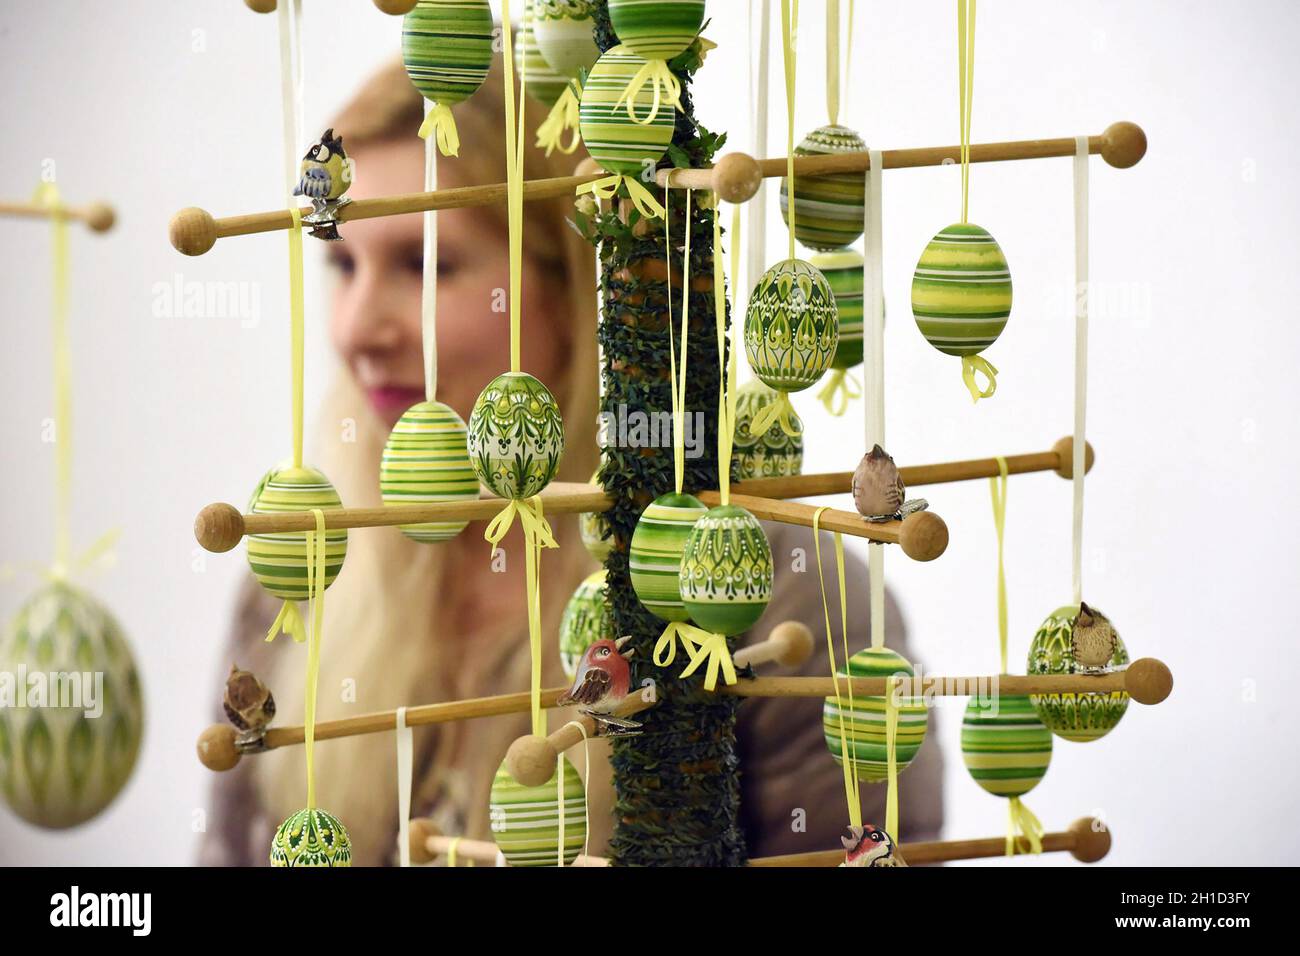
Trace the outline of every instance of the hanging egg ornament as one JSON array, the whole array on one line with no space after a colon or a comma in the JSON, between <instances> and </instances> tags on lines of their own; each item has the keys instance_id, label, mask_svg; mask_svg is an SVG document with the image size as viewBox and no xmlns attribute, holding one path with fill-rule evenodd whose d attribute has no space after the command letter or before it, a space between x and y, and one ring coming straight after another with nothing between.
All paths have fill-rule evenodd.
<instances>
[{"instance_id":1,"label":"hanging egg ornament","mask_svg":"<svg viewBox=\"0 0 1300 956\"><path fill-rule=\"evenodd\" d=\"M247 560L257 580L270 593L287 601L306 601L309 596L305 531L247 535ZM334 487L322 473L311 467L280 466L267 473L252 494L248 509L251 514L271 514L338 508L343 505ZM347 550L347 529L330 529L325 533L325 588L332 584L341 570Z\"/></svg>"},{"instance_id":2,"label":"hanging egg ornament","mask_svg":"<svg viewBox=\"0 0 1300 956\"><path fill-rule=\"evenodd\" d=\"M624 44L606 50L591 69L583 89L580 104L580 126L582 139L590 155L609 173L635 178L659 162L671 141L675 123L673 109L660 110L649 124L640 124L632 120L619 100L629 83L647 61ZM644 86L632 99L637 114L649 113L653 104L653 92Z\"/></svg>"},{"instance_id":3,"label":"hanging egg ornament","mask_svg":"<svg viewBox=\"0 0 1300 956\"><path fill-rule=\"evenodd\" d=\"M684 550L693 525L710 510L696 498L688 494L668 493L657 498L643 511L634 530L629 547L629 567L632 587L644 606L663 621L684 622L691 618L683 603L679 582Z\"/></svg>"},{"instance_id":4,"label":"hanging egg ornament","mask_svg":"<svg viewBox=\"0 0 1300 956\"><path fill-rule=\"evenodd\" d=\"M319 808L307 808L294 813L281 824L274 834L270 854L270 862L273 867L351 867L352 853L348 834L342 823L329 812Z\"/></svg>"},{"instance_id":5,"label":"hanging egg ornament","mask_svg":"<svg viewBox=\"0 0 1300 956\"><path fill-rule=\"evenodd\" d=\"M548 389L534 376L521 372L506 372L493 379L483 390L476 401L468 425L468 449L471 463L480 481L501 498L524 499L540 493L557 473L564 446L564 435L559 407Z\"/></svg>"},{"instance_id":6,"label":"hanging egg ornament","mask_svg":"<svg viewBox=\"0 0 1300 956\"><path fill-rule=\"evenodd\" d=\"M683 552L679 581L682 602L692 621L704 630L729 636L741 634L757 622L771 598L773 581L773 559L766 535L757 519L744 508L733 505L721 505L711 509L696 521L689 534Z\"/></svg>"},{"instance_id":7,"label":"hanging egg ornament","mask_svg":"<svg viewBox=\"0 0 1300 956\"><path fill-rule=\"evenodd\" d=\"M538 10L547 4L531 0L532 15L525 18L523 27L515 32L514 50L516 73L526 77L526 91L543 105L550 106L556 102L569 84L569 78L558 70L546 59L537 39Z\"/></svg>"},{"instance_id":8,"label":"hanging egg ornament","mask_svg":"<svg viewBox=\"0 0 1300 956\"><path fill-rule=\"evenodd\" d=\"M808 248L820 251L838 250L853 243L863 233L866 195L865 177L860 173L829 173L809 176L795 175L795 238ZM866 152L867 146L860 136L851 129L837 125L827 125L814 130L795 147L795 156L816 156ZM779 205L783 219L789 224L789 181L783 177L780 188Z\"/></svg>"},{"instance_id":9,"label":"hanging egg ornament","mask_svg":"<svg viewBox=\"0 0 1300 956\"><path fill-rule=\"evenodd\" d=\"M863 256L852 247L833 251L817 253L810 258L809 263L823 274L830 286L836 304L837 318L837 345L831 364L832 369L851 369L863 362L864 356L864 330L865 326L864 301Z\"/></svg>"},{"instance_id":10,"label":"hanging egg ornament","mask_svg":"<svg viewBox=\"0 0 1300 956\"><path fill-rule=\"evenodd\" d=\"M511 866L556 866L560 860L561 837L564 865L572 864L583 849L587 838L586 802L582 780L570 760L564 756L562 784L553 772L547 783L534 787L522 786L512 777L504 760L496 773L489 797L489 822L497 847Z\"/></svg>"},{"instance_id":11,"label":"hanging egg ornament","mask_svg":"<svg viewBox=\"0 0 1300 956\"><path fill-rule=\"evenodd\" d=\"M594 0L532 0L532 29L541 54L552 69L562 76L576 79L582 70L590 70L601 55L594 39L593 10L595 6Z\"/></svg>"},{"instance_id":12,"label":"hanging egg ornament","mask_svg":"<svg viewBox=\"0 0 1300 956\"><path fill-rule=\"evenodd\" d=\"M692 42L703 26L706 0L609 0L608 7L611 24L621 43L642 57L650 59L668 60L685 50Z\"/></svg>"},{"instance_id":13,"label":"hanging egg ornament","mask_svg":"<svg viewBox=\"0 0 1300 956\"><path fill-rule=\"evenodd\" d=\"M468 456L466 425L451 407L435 400L415 404L405 412L394 427L385 445L381 459L380 486L384 505L424 504L433 502L470 500L479 498L479 482ZM435 521L398 526L404 534L415 541L429 543L449 540L466 527L466 521Z\"/></svg>"},{"instance_id":14,"label":"hanging egg ornament","mask_svg":"<svg viewBox=\"0 0 1300 956\"><path fill-rule=\"evenodd\" d=\"M1052 733L1068 741L1089 742L1105 736L1119 723L1128 705L1129 695L1123 691L1031 695L1030 699L1039 718ZM1045 619L1035 635L1028 654L1027 671L1028 675L1058 675L1083 673L1084 669L1075 659L1072 644L1073 627L1079 611L1079 605L1068 605L1057 609ZM1129 663L1129 655L1123 642L1116 631L1114 652L1110 662L1110 667L1121 667Z\"/></svg>"},{"instance_id":15,"label":"hanging egg ornament","mask_svg":"<svg viewBox=\"0 0 1300 956\"><path fill-rule=\"evenodd\" d=\"M732 479L737 480L791 476L801 474L803 456L802 423L794 416L800 434L789 436L776 421L757 437L750 430L750 425L758 411L777 401L779 394L759 380L752 380L738 388L732 458Z\"/></svg>"},{"instance_id":16,"label":"hanging egg ornament","mask_svg":"<svg viewBox=\"0 0 1300 956\"><path fill-rule=\"evenodd\" d=\"M591 574L580 583L565 607L559 627L559 651L564 672L567 679L574 680L577 666L587 648L597 641L614 639L615 635L611 620L606 611L606 574L603 569Z\"/></svg>"},{"instance_id":17,"label":"hanging egg ornament","mask_svg":"<svg viewBox=\"0 0 1300 956\"><path fill-rule=\"evenodd\" d=\"M837 305L830 284L820 271L802 259L786 259L768 269L755 286L748 304L744 329L745 352L750 365L761 380L779 392L798 392L814 384L830 366L836 352L838 341Z\"/></svg>"},{"instance_id":18,"label":"hanging egg ornament","mask_svg":"<svg viewBox=\"0 0 1300 956\"><path fill-rule=\"evenodd\" d=\"M972 223L956 223L939 232L927 246L917 263L912 284L912 309L918 328L929 343L941 352L956 356L977 355L996 341L1007 323L1012 305L1012 285L1008 263L998 243L986 230Z\"/></svg>"},{"instance_id":19,"label":"hanging egg ornament","mask_svg":"<svg viewBox=\"0 0 1300 956\"><path fill-rule=\"evenodd\" d=\"M138 755L143 725L143 707L140 683L130 647L113 615L92 596L60 580L41 588L17 610L0 641L0 675L23 675L10 685L15 698L0 707L0 794L15 813L32 824L60 830L91 820L113 801L130 777ZM67 683L34 681L47 675L66 675ZM103 686L79 683L93 675Z\"/></svg>"},{"instance_id":20,"label":"hanging egg ornament","mask_svg":"<svg viewBox=\"0 0 1300 956\"><path fill-rule=\"evenodd\" d=\"M886 698L882 696L850 696L847 685L841 685L840 703L834 696L825 698L823 710L823 727L826 743L837 764L842 764L845 749L859 779L869 782L885 781L888 775L888 763ZM900 773L909 766L924 741L928 723L928 709L923 699L902 697L899 704L895 743L896 767ZM915 676L911 663L891 649L869 647L851 655L847 669L841 667L836 674L855 678L870 677Z\"/></svg>"},{"instance_id":21,"label":"hanging egg ornament","mask_svg":"<svg viewBox=\"0 0 1300 956\"><path fill-rule=\"evenodd\" d=\"M579 526L580 538L586 550L597 561L603 563L613 547L613 542L610 536L608 523L603 512L584 512L579 515ZM598 485L599 470L593 474L589 484Z\"/></svg>"},{"instance_id":22,"label":"hanging egg ornament","mask_svg":"<svg viewBox=\"0 0 1300 956\"><path fill-rule=\"evenodd\" d=\"M963 762L976 783L990 793L1005 797L1020 797L1034 788L1046 773L1052 754L1052 734L1039 718L1027 695L1003 695L990 698L971 697L964 713L960 740Z\"/></svg>"},{"instance_id":23,"label":"hanging egg ornament","mask_svg":"<svg viewBox=\"0 0 1300 956\"><path fill-rule=\"evenodd\" d=\"M444 155L457 155L459 143L450 107L465 100L479 88L486 78L492 61L494 36L493 17L488 0L421 0L403 17L402 38L403 62L411 82L434 107L425 123L432 121L437 132L440 149Z\"/></svg>"}]
</instances>

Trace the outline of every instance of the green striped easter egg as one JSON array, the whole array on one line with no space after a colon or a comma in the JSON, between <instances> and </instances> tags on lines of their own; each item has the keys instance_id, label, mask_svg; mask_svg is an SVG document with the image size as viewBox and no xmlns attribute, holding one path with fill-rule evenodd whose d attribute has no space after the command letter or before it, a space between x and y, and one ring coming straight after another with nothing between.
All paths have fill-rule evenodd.
<instances>
[{"instance_id":1,"label":"green striped easter egg","mask_svg":"<svg viewBox=\"0 0 1300 956\"><path fill-rule=\"evenodd\" d=\"M754 288L747 309L744 330L746 356L756 375L772 388L786 392L800 391L814 384L831 365L838 343L837 305L830 284L820 271L804 260L788 259L778 263L766 271Z\"/></svg>"},{"instance_id":2,"label":"green striped easter egg","mask_svg":"<svg viewBox=\"0 0 1300 956\"><path fill-rule=\"evenodd\" d=\"M270 853L270 862L273 867L350 867L352 863L351 845L346 829L338 819L329 812L319 808L307 808L294 813L281 824L274 835Z\"/></svg>"},{"instance_id":3,"label":"green striped easter egg","mask_svg":"<svg viewBox=\"0 0 1300 956\"><path fill-rule=\"evenodd\" d=\"M1118 724L1126 710L1129 698L1126 691L1031 695L1031 701L1040 719L1051 732L1064 739L1079 742L1088 742L1103 737ZM1074 674L1079 672L1072 650L1072 636L1074 621L1079 611L1079 605L1068 605L1057 609L1045 619L1035 635L1028 654L1027 673L1033 675ZM1112 669L1128 665L1129 657L1123 641L1116 632L1116 650L1110 662Z\"/></svg>"},{"instance_id":4,"label":"green striped easter egg","mask_svg":"<svg viewBox=\"0 0 1300 956\"><path fill-rule=\"evenodd\" d=\"M308 573L305 538L308 532L296 531L253 535L247 536L247 559L256 578L268 592L285 600L303 601L308 599ZM340 497L328 479L314 468L283 466L267 472L252 494L248 509L252 514L269 514L306 511L315 508L328 509L341 507ZM325 588L332 584L342 567L347 548L347 529L333 529L326 532Z\"/></svg>"},{"instance_id":5,"label":"green striped easter egg","mask_svg":"<svg viewBox=\"0 0 1300 956\"><path fill-rule=\"evenodd\" d=\"M850 369L861 363L864 357L864 257L851 247L828 252L817 253L810 258L810 264L822 272L830 286L836 303L838 336L836 350L830 367L837 369Z\"/></svg>"},{"instance_id":6,"label":"green striped easter egg","mask_svg":"<svg viewBox=\"0 0 1300 956\"><path fill-rule=\"evenodd\" d=\"M570 681L575 677L577 666L587 648L598 640L615 638L612 621L606 613L605 605L606 587L606 575L603 569L591 574L581 582L567 603L561 619L559 631L559 650L564 673Z\"/></svg>"},{"instance_id":7,"label":"green striped easter egg","mask_svg":"<svg viewBox=\"0 0 1300 956\"><path fill-rule=\"evenodd\" d=\"M987 699L971 697L964 714L961 735L961 750L964 763L969 773L982 788L995 795L1013 797L1024 795L1034 788L1046 773L1052 755L1052 734L1039 719L1028 695L1003 695Z\"/></svg>"},{"instance_id":8,"label":"green striped easter egg","mask_svg":"<svg viewBox=\"0 0 1300 956\"><path fill-rule=\"evenodd\" d=\"M813 176L795 176L795 236L800 243L814 250L829 251L850 245L863 233L865 209L865 178L863 173L832 173ZM851 129L836 125L828 125L815 130L802 140L795 150L795 156L808 156L866 152L867 146L861 137ZM779 203L782 216L788 225L788 180L783 178L780 186Z\"/></svg>"},{"instance_id":9,"label":"green striped easter egg","mask_svg":"<svg viewBox=\"0 0 1300 956\"><path fill-rule=\"evenodd\" d=\"M442 501L473 500L479 497L479 483L468 456L466 426L453 409L437 400L415 404L403 414L391 432L383 451L380 474L381 495L385 505L421 504ZM455 536L467 525L463 520L400 525L401 531L414 540L422 542L440 542Z\"/></svg>"},{"instance_id":10,"label":"green striped easter egg","mask_svg":"<svg viewBox=\"0 0 1300 956\"><path fill-rule=\"evenodd\" d=\"M609 529L607 520L602 512L584 512L579 515L579 526L580 538L586 550L597 561L603 563L613 546L612 538L606 535ZM589 484L598 485L599 470L592 475Z\"/></svg>"},{"instance_id":11,"label":"green striped easter egg","mask_svg":"<svg viewBox=\"0 0 1300 956\"><path fill-rule=\"evenodd\" d=\"M592 11L595 6L594 0L532 0L533 28L538 48L554 71L564 77L577 78L581 70L590 70L600 56L599 50L594 40Z\"/></svg>"},{"instance_id":12,"label":"green striped easter egg","mask_svg":"<svg viewBox=\"0 0 1300 956\"><path fill-rule=\"evenodd\" d=\"M915 269L912 286L912 309L918 328L932 346L949 355L961 356L977 354L993 343L1005 328L1012 306L1012 284L1007 261L999 245L987 231L975 224L958 223L949 226L936 235L923 252Z\"/></svg>"},{"instance_id":13,"label":"green striped easter egg","mask_svg":"<svg viewBox=\"0 0 1300 956\"><path fill-rule=\"evenodd\" d=\"M514 780L503 761L497 772L490 792L489 813L490 827L500 851L511 866L555 866L559 863L561 832L563 826L563 862L570 865L582 851L587 837L587 813L582 779L566 756L563 761L563 797L562 802L555 772L546 783L536 787L525 787Z\"/></svg>"},{"instance_id":14,"label":"green striped easter egg","mask_svg":"<svg viewBox=\"0 0 1300 956\"><path fill-rule=\"evenodd\" d=\"M784 477L800 474L803 460L803 443L801 435L789 436L776 421L762 435L756 436L750 432L750 423L760 410L776 401L778 393L759 380L753 380L741 386L737 392L735 427L732 457L732 480L745 480L759 478ZM802 432L802 425L797 415L793 415L795 421Z\"/></svg>"},{"instance_id":15,"label":"green striped easter egg","mask_svg":"<svg viewBox=\"0 0 1300 956\"><path fill-rule=\"evenodd\" d=\"M688 494L668 493L657 498L644 510L634 530L629 547L630 578L635 593L648 610L664 621L686 622L690 616L683 604L679 581L683 554L692 526L709 511L699 500Z\"/></svg>"},{"instance_id":16,"label":"green striped easter egg","mask_svg":"<svg viewBox=\"0 0 1300 956\"><path fill-rule=\"evenodd\" d=\"M550 106L554 104L569 83L569 78L563 75L548 62L540 48L537 38L536 9L531 16L526 17L523 28L514 34L514 48L516 71L525 77L525 87L528 93L544 105Z\"/></svg>"},{"instance_id":17,"label":"green striped easter egg","mask_svg":"<svg viewBox=\"0 0 1300 956\"><path fill-rule=\"evenodd\" d=\"M48 828L70 828L94 818L114 800L128 781L137 759L143 728L143 706L140 682L130 646L112 614L91 595L59 580L41 588L19 608L0 640L0 674L10 677L12 696L0 695L0 794L11 809L29 823Z\"/></svg>"},{"instance_id":18,"label":"green striped easter egg","mask_svg":"<svg viewBox=\"0 0 1300 956\"><path fill-rule=\"evenodd\" d=\"M642 126L627 115L626 104L616 105L633 76L646 60L623 45L606 50L589 73L580 102L580 126L582 139L590 155L608 172L635 177L652 182L642 174L653 170L671 141L675 120L674 109L660 109L651 123ZM648 84L634 97L634 108L638 116L648 115L653 104L653 91Z\"/></svg>"},{"instance_id":19,"label":"green striped easter egg","mask_svg":"<svg viewBox=\"0 0 1300 956\"><path fill-rule=\"evenodd\" d=\"M608 7L611 23L621 43L647 59L670 59L687 48L703 26L705 4L704 0L609 0Z\"/></svg>"},{"instance_id":20,"label":"green striped easter egg","mask_svg":"<svg viewBox=\"0 0 1300 956\"><path fill-rule=\"evenodd\" d=\"M868 782L886 781L888 773L886 698L882 696L850 697L847 685L841 684L841 709L834 696L825 698L823 713L823 727L826 743L837 764L842 764L841 741L847 739L849 756L858 778ZM902 698L899 706L895 750L897 768L900 773L909 766L924 740L928 724L928 709L922 698ZM840 676L867 677L914 676L913 666L904 658L890 649L868 647L851 656L847 668L836 671ZM845 734L841 736L841 716Z\"/></svg>"},{"instance_id":21,"label":"green striped easter egg","mask_svg":"<svg viewBox=\"0 0 1300 956\"><path fill-rule=\"evenodd\" d=\"M711 509L694 523L684 547L679 580L683 603L692 620L702 629L729 636L740 634L757 622L771 598L773 582L773 559L766 535L757 519L744 508L733 505L721 505Z\"/></svg>"},{"instance_id":22,"label":"green striped easter egg","mask_svg":"<svg viewBox=\"0 0 1300 956\"><path fill-rule=\"evenodd\" d=\"M493 56L493 18L488 0L419 0L418 4L404 16L402 31L402 56L405 67L412 82L425 98L435 103L448 106L463 101L480 87L486 78Z\"/></svg>"},{"instance_id":23,"label":"green striped easter egg","mask_svg":"<svg viewBox=\"0 0 1300 956\"><path fill-rule=\"evenodd\" d=\"M557 403L547 388L535 377L523 372L508 372L500 375L486 386L476 401L468 425L468 450L471 463L480 481L501 498L525 499L540 493L557 473L564 446L563 424Z\"/></svg>"}]
</instances>

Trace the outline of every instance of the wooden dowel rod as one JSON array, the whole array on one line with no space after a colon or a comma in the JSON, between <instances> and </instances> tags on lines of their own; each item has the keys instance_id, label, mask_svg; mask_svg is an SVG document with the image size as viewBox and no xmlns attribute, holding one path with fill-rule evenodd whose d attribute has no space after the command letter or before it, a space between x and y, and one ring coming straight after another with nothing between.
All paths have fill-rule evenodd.
<instances>
[{"instance_id":1,"label":"wooden dowel rod","mask_svg":"<svg viewBox=\"0 0 1300 956\"><path fill-rule=\"evenodd\" d=\"M733 656L733 661L737 668L760 665L772 662L778 662L785 666L800 666L810 657L814 645L812 633L806 625L800 621L788 620L775 625L765 640L740 648Z\"/></svg>"},{"instance_id":2,"label":"wooden dowel rod","mask_svg":"<svg viewBox=\"0 0 1300 956\"><path fill-rule=\"evenodd\" d=\"M100 233L110 230L116 221L115 210L107 204L100 202L91 203L83 207L65 206L51 206L29 202L0 202L0 215L27 218L52 218L59 217L82 222L92 231Z\"/></svg>"}]
</instances>

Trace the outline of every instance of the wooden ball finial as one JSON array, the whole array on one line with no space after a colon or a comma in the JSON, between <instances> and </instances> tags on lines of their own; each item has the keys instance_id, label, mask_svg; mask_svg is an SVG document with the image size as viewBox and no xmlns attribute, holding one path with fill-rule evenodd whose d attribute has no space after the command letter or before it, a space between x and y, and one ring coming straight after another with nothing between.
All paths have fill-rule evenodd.
<instances>
[{"instance_id":1,"label":"wooden ball finial","mask_svg":"<svg viewBox=\"0 0 1300 956\"><path fill-rule=\"evenodd\" d=\"M1069 827L1069 832L1075 837L1075 843L1070 852L1075 859L1084 863L1096 863L1107 855L1111 847L1112 839L1110 831L1100 819L1086 817L1075 820Z\"/></svg>"},{"instance_id":2,"label":"wooden ball finial","mask_svg":"<svg viewBox=\"0 0 1300 956\"><path fill-rule=\"evenodd\" d=\"M435 857L428 847L428 838L442 835L439 829L428 818L415 818L410 821L408 833L410 857L412 863L425 864L432 862Z\"/></svg>"},{"instance_id":3,"label":"wooden ball finial","mask_svg":"<svg viewBox=\"0 0 1300 956\"><path fill-rule=\"evenodd\" d=\"M277 7L276 0L244 0L246 6L251 10L255 12L264 14L274 12Z\"/></svg>"},{"instance_id":4,"label":"wooden ball finial","mask_svg":"<svg viewBox=\"0 0 1300 956\"><path fill-rule=\"evenodd\" d=\"M754 158L744 153L734 152L722 156L713 167L712 180L712 188L716 195L727 202L738 203L747 201L756 194L762 182L762 174L758 163Z\"/></svg>"},{"instance_id":5,"label":"wooden ball finial","mask_svg":"<svg viewBox=\"0 0 1300 956\"><path fill-rule=\"evenodd\" d=\"M1057 454L1059 460L1055 471L1059 476L1068 480L1073 479L1073 436L1066 436L1057 441L1052 447L1052 451ZM1095 460L1095 453L1092 444L1085 442L1085 475L1092 470Z\"/></svg>"},{"instance_id":6,"label":"wooden ball finial","mask_svg":"<svg viewBox=\"0 0 1300 956\"><path fill-rule=\"evenodd\" d=\"M401 16L411 11L417 4L418 0L374 0L375 6L384 13L395 16Z\"/></svg>"},{"instance_id":7,"label":"wooden ball finial","mask_svg":"<svg viewBox=\"0 0 1300 956\"><path fill-rule=\"evenodd\" d=\"M1147 141L1145 133L1142 128L1131 122L1121 121L1112 124L1104 131L1101 155L1106 162L1113 167L1122 169L1132 167L1142 159L1147 149Z\"/></svg>"},{"instance_id":8,"label":"wooden ball finial","mask_svg":"<svg viewBox=\"0 0 1300 956\"><path fill-rule=\"evenodd\" d=\"M800 621L789 620L777 624L770 633L769 639L781 644L776 660L783 665L792 667L801 665L809 658L813 649L813 636L809 628Z\"/></svg>"},{"instance_id":9,"label":"wooden ball finial","mask_svg":"<svg viewBox=\"0 0 1300 956\"><path fill-rule=\"evenodd\" d=\"M197 542L206 550L215 553L222 553L233 549L244 536L245 528L243 516L237 509L227 503L214 503L203 508L195 519L194 531Z\"/></svg>"},{"instance_id":10,"label":"wooden ball finial","mask_svg":"<svg viewBox=\"0 0 1300 956\"><path fill-rule=\"evenodd\" d=\"M170 242L176 250L188 256L202 255L211 249L215 243L217 236L215 220L207 211L197 207L188 207L176 213L171 219L168 229Z\"/></svg>"},{"instance_id":11,"label":"wooden ball finial","mask_svg":"<svg viewBox=\"0 0 1300 956\"><path fill-rule=\"evenodd\" d=\"M512 777L523 786L530 787L541 786L553 777L556 771L558 755L556 749L547 738L533 735L526 735L515 740L508 750L506 757L506 766Z\"/></svg>"},{"instance_id":12,"label":"wooden ball finial","mask_svg":"<svg viewBox=\"0 0 1300 956\"><path fill-rule=\"evenodd\" d=\"M114 209L106 203L96 202L88 205L83 212L83 219L90 230L99 233L107 232L115 225L116 215Z\"/></svg>"},{"instance_id":13,"label":"wooden ball finial","mask_svg":"<svg viewBox=\"0 0 1300 956\"><path fill-rule=\"evenodd\" d=\"M1154 658L1141 658L1130 663L1125 673L1125 688L1131 698L1144 705L1154 705L1163 702L1172 693L1173 681L1171 670L1161 661Z\"/></svg>"},{"instance_id":14,"label":"wooden ball finial","mask_svg":"<svg viewBox=\"0 0 1300 956\"><path fill-rule=\"evenodd\" d=\"M231 769L239 763L241 755L235 746L236 732L232 726L221 724L214 724L203 731L197 741L197 751L200 762L211 771L223 772Z\"/></svg>"},{"instance_id":15,"label":"wooden ball finial","mask_svg":"<svg viewBox=\"0 0 1300 956\"><path fill-rule=\"evenodd\" d=\"M930 511L919 511L908 515L902 522L899 542L905 554L917 561L931 561L943 554L949 542L949 532L946 524L940 516Z\"/></svg>"}]
</instances>

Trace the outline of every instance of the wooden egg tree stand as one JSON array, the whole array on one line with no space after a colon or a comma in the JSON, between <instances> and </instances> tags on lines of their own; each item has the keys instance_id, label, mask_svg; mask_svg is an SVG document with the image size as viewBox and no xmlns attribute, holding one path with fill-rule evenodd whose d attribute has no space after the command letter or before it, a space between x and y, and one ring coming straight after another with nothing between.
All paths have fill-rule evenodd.
<instances>
[{"instance_id":1,"label":"wooden egg tree stand","mask_svg":"<svg viewBox=\"0 0 1300 956\"><path fill-rule=\"evenodd\" d=\"M706 692L699 676L684 680L652 664L650 650L663 624L643 610L630 585L627 549L637 518L653 497L671 489L672 470L663 452L630 454L607 448L601 485L553 482L543 493L546 514L603 512L614 543L605 567L616 633L633 635L639 677L654 675L654 699L631 695L623 713L636 713L649 733L613 741L617 817L610 858L580 857L577 864L739 865L746 860L738 823L739 793L733 734L736 709L746 697L829 697L836 693L831 677L760 677L750 669L774 661L790 664L805 661L814 644L809 630L797 621L778 624L764 641L735 652L740 681ZM598 332L604 353L602 410L616 405L669 407L667 370L646 365L647 347L626 355L629 331L662 343L665 367L669 324L663 286L669 272L662 243L652 235L628 249L601 242L601 282L606 301ZM764 179L786 175L787 158L758 159L735 151L713 162L692 118L688 74L680 74L683 112L678 114L674 141L692 160L692 168L659 168L655 182L679 229L686 220L681 189L713 192L715 199L740 204L754 197ZM1138 703L1156 705L1172 692L1172 675L1163 662L1145 657L1118 671L1097 675L903 678L899 692L903 697L984 693L992 685L1005 695L1126 691ZM789 499L848 494L852 473L839 472L733 482L731 500L762 520L812 528L817 508ZM820 515L820 528L898 546L911 560L933 561L948 547L948 525L933 511L918 511L899 521L865 522L856 511L828 509ZM502 500L488 495L476 501L325 510L326 529L387 527L434 521L487 521L500 512ZM221 238L290 229L294 222L288 209L219 218L193 206L175 214L168 229L173 247L187 255L204 255ZM247 535L314 530L313 513L245 514L225 503L203 507L195 521L195 538L210 552L230 551ZM341 209L338 221L506 203L506 183L356 200ZM213 771L230 770L245 755L304 743L304 727L271 727L257 740L237 742L233 727L213 724L198 738L198 758ZM511 774L526 787L542 784L555 772L557 754L582 742L584 732L570 723L547 737L520 737L507 755ZM405 724L415 726L529 711L530 694L522 692L406 708ZM414 820L410 829L411 860L425 863L454 850L459 859L490 863L500 859L495 844L440 834L427 820ZM719 377L715 336L692 334L686 406L715 409ZM1108 852L1112 836L1098 820L1087 818L1043 837L1042 848L1094 863ZM1120 121L1088 139L1088 149L1116 169L1130 168L1144 156L1147 140L1138 125ZM1075 137L971 145L968 158L975 163L1075 156ZM997 477L999 460L993 457L900 468L907 487ZM1006 839L901 844L901 852L912 864L1002 856ZM692 271L692 295L701 297L695 315L712 315L711 213L696 206L690 222L693 247L705 251ZM719 503L716 481L717 415L706 413L705 455L687 464L685 487L709 507ZM1004 456L1008 474L1047 472L1073 478L1073 441L1067 436L1046 451ZM315 723L315 740L393 731L398 725L395 710ZM960 162L960 146L883 150L883 169L904 169ZM868 152L795 158L794 171L801 175L868 171ZM603 174L581 167L574 176L525 182L524 201L562 197ZM836 866L844 851L832 850L747 861L753 866ZM853 695L885 695L886 678L843 678ZM603 51L615 43L604 4L596 5L596 43ZM543 707L554 707L567 686L542 690ZM375 1L383 12L403 13L412 3ZM275 0L245 0L252 9L269 13ZM595 735L592 718L583 718L585 736ZM1084 471L1094 463L1089 444Z\"/></svg>"}]
</instances>

